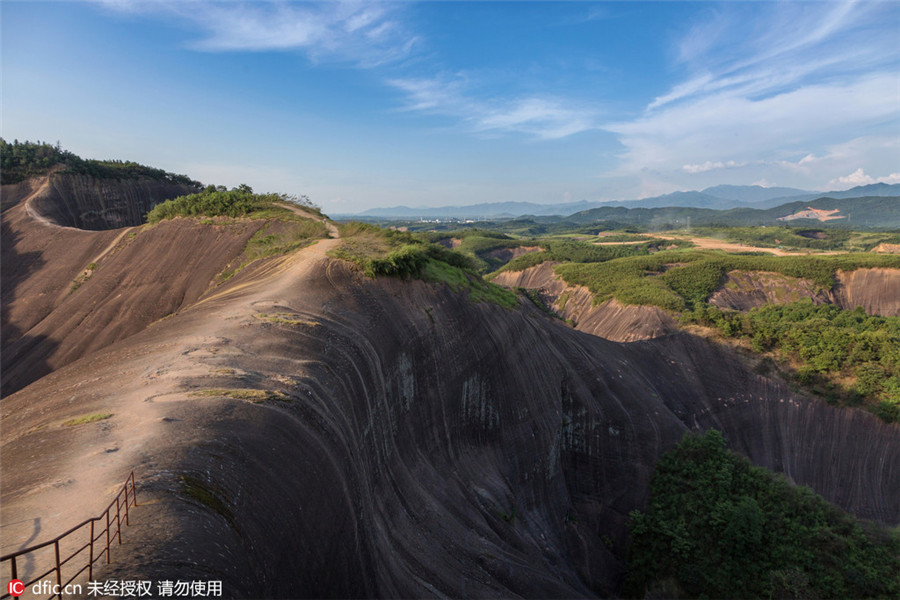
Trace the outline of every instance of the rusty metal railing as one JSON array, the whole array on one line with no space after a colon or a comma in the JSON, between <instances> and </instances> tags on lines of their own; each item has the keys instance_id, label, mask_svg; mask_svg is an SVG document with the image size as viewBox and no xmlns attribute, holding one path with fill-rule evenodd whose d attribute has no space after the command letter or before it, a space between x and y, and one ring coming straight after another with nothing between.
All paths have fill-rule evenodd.
<instances>
[{"instance_id":1,"label":"rusty metal railing","mask_svg":"<svg viewBox=\"0 0 900 600\"><path fill-rule=\"evenodd\" d=\"M87 569L88 580L92 580L94 564L106 554L106 564L111 563L110 552L111 541L115 539L121 544L121 530L123 519L125 525L130 525L129 512L129 505L137 506L134 474L132 470L119 493L99 516L86 520L53 539L0 557L0 564L9 561L12 579L18 579L17 558L50 546L54 546L54 566L27 582L23 582L26 590L34 584L40 582L55 572L56 583L58 592L48 597L63 600L63 590ZM62 560L60 556L60 542L84 528L89 529L89 540ZM64 582L61 568L85 550L88 550L87 563ZM105 538L105 550L102 541L99 547L100 552L95 556L95 543ZM95 536L98 520L104 528ZM7 592L0 596L0 600L10 598L11 594ZM116 510L113 516L113 506Z\"/></svg>"}]
</instances>

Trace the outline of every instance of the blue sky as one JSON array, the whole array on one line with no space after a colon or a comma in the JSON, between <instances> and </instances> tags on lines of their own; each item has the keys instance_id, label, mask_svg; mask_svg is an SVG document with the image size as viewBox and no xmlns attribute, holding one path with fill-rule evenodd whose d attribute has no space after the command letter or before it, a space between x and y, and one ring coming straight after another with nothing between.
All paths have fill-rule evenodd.
<instances>
[{"instance_id":1,"label":"blue sky","mask_svg":"<svg viewBox=\"0 0 900 600\"><path fill-rule=\"evenodd\" d=\"M0 6L2 25L2 137L56 142L84 157L130 159L229 187L246 182L257 190L306 194L333 214L379 206L431 206L514 200L544 203L630 199L721 184L754 184L828 190L881 181L900 183L900 2L883 2L269 2L145 1L46 2L4 0Z\"/></svg>"}]
</instances>

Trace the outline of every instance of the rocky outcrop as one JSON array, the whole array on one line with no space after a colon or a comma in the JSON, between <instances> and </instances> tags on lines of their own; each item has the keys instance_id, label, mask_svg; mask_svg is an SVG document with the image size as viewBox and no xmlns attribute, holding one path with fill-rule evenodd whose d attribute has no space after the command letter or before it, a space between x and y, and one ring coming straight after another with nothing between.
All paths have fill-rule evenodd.
<instances>
[{"instance_id":1,"label":"rocky outcrop","mask_svg":"<svg viewBox=\"0 0 900 600\"><path fill-rule=\"evenodd\" d=\"M657 307L624 305L613 299L596 305L590 291L583 286L571 286L554 273L556 262L548 261L521 271L504 271L494 278L493 282L507 287L537 290L542 300L564 319L573 323L576 329L614 341L627 342L654 338L673 332L677 327L671 316Z\"/></svg>"},{"instance_id":2,"label":"rocky outcrop","mask_svg":"<svg viewBox=\"0 0 900 600\"><path fill-rule=\"evenodd\" d=\"M847 309L861 307L869 314L875 314L885 316L900 316L900 269L858 269L853 271L838 271L836 278L837 282L833 290L834 302Z\"/></svg>"},{"instance_id":3,"label":"rocky outcrop","mask_svg":"<svg viewBox=\"0 0 900 600\"><path fill-rule=\"evenodd\" d=\"M708 299L711 304L726 309L745 311L771 304L781 304L808 298L816 304L831 303L850 310L860 306L869 314L885 316L900 316L900 269L858 269L853 271L837 271L835 286L830 291L810 281L770 272L751 272L733 271L729 273L721 288Z\"/></svg>"},{"instance_id":4,"label":"rocky outcrop","mask_svg":"<svg viewBox=\"0 0 900 600\"><path fill-rule=\"evenodd\" d=\"M440 285L364 278L309 248L278 269L232 285L164 322L60 369L3 401L3 523L45 514L52 505L77 523L64 499L96 497L85 490L111 488L136 467L143 508L133 514L135 541L100 579L222 578L228 595L243 597L360 597L487 596L572 597L617 595L622 575L628 513L646 502L650 475L658 458L691 429L719 428L734 449L856 513L891 524L900 522L900 427L887 425L864 411L838 409L794 395L781 383L752 372L733 354L685 333L623 345L579 332L549 318L525 301L516 311L471 300ZM112 413L105 429L59 427L63 417L100 411ZM215 393L222 389L279 392L262 403Z\"/></svg>"},{"instance_id":5,"label":"rocky outcrop","mask_svg":"<svg viewBox=\"0 0 900 600\"><path fill-rule=\"evenodd\" d=\"M71 182L80 180L71 176L54 175L48 180L30 183L20 195L20 201L2 213L2 329L2 391L5 396L61 366L145 328L149 324L197 301L214 283L214 278L242 253L248 239L266 223L260 221L200 224L183 219L164 222L152 227L99 231L88 231L49 223L46 215L34 215L35 204L53 205L52 198L61 188L52 182ZM144 184L120 184L118 193L126 195ZM106 181L97 190L109 190L112 183ZM67 200L56 206L79 206ZM91 195L83 190L82 199Z\"/></svg>"},{"instance_id":6,"label":"rocky outcrop","mask_svg":"<svg viewBox=\"0 0 900 600\"><path fill-rule=\"evenodd\" d=\"M512 248L501 248L490 251L487 256L503 263L504 264L526 254L543 250L540 246L519 246Z\"/></svg>"},{"instance_id":7,"label":"rocky outcrop","mask_svg":"<svg viewBox=\"0 0 900 600\"><path fill-rule=\"evenodd\" d=\"M721 287L708 298L710 304L725 309L745 311L771 304L783 304L809 298L816 304L831 303L832 299L830 292L809 280L800 279L773 272L752 272L730 271Z\"/></svg>"},{"instance_id":8,"label":"rocky outcrop","mask_svg":"<svg viewBox=\"0 0 900 600\"><path fill-rule=\"evenodd\" d=\"M150 179L129 179L125 180L99 179L84 175L60 173L49 176L49 190L30 201L31 209L37 214L58 225L89 230L104 230L139 225L145 222L146 213L161 201L197 191L194 187Z\"/></svg>"}]
</instances>

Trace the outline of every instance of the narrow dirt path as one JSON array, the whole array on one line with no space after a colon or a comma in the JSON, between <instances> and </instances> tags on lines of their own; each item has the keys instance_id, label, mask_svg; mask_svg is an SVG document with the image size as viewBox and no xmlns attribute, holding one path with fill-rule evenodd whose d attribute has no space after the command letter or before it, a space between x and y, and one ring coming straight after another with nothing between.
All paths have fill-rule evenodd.
<instances>
[{"instance_id":1,"label":"narrow dirt path","mask_svg":"<svg viewBox=\"0 0 900 600\"><path fill-rule=\"evenodd\" d=\"M22 201L26 214L32 219L45 226L50 227L66 229L77 229L70 227L62 226L50 220L37 212L32 206L32 200L48 191L50 180L49 174L44 179L40 186Z\"/></svg>"},{"instance_id":2,"label":"narrow dirt path","mask_svg":"<svg viewBox=\"0 0 900 600\"><path fill-rule=\"evenodd\" d=\"M116 246L123 237L137 227L127 227L122 230L103 251L98 254L91 262L95 263L99 263L101 259L111 252Z\"/></svg>"},{"instance_id":3,"label":"narrow dirt path","mask_svg":"<svg viewBox=\"0 0 900 600\"><path fill-rule=\"evenodd\" d=\"M301 207L291 203L286 205L286 207L297 215L314 220L318 220L319 216ZM336 239L340 237L340 235L337 227L334 223L329 221L326 217L322 217L322 221L328 230L330 238Z\"/></svg>"}]
</instances>

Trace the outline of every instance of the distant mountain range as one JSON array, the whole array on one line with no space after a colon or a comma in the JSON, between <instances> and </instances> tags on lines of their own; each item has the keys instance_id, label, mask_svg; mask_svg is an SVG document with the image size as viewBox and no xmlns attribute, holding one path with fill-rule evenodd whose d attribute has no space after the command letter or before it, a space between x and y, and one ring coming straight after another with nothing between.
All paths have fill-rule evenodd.
<instances>
[{"instance_id":1,"label":"distant mountain range","mask_svg":"<svg viewBox=\"0 0 900 600\"><path fill-rule=\"evenodd\" d=\"M355 215L335 215L339 217L352 217L374 219L438 219L443 218L480 220L529 216L566 216L591 210L615 207L624 208L658 208L675 207L726 210L744 208L764 209L776 207L792 202L808 202L819 198L900 197L900 184L888 184L878 183L853 188L844 191L816 192L784 187L719 185L699 191L676 192L669 194L637 200L614 202L591 202L585 201L557 204L541 204L526 202L509 202L485 203L461 206L425 207L414 208L403 206L371 209Z\"/></svg>"},{"instance_id":2,"label":"distant mountain range","mask_svg":"<svg viewBox=\"0 0 900 600\"><path fill-rule=\"evenodd\" d=\"M702 225L719 226L761 226L788 225L798 227L847 227L857 229L891 229L900 228L900 197L888 196L869 196L867 197L839 198L828 197L789 202L772 208L754 208L742 207L725 210L691 207L660 207L654 208L611 206L591 209L564 217L558 217L559 221L582 225L602 223L613 223L663 229Z\"/></svg>"}]
</instances>

